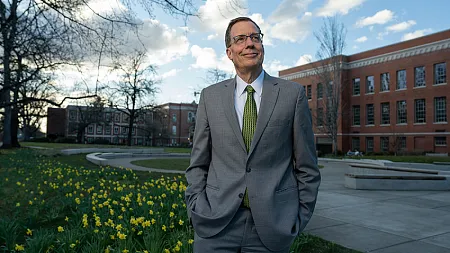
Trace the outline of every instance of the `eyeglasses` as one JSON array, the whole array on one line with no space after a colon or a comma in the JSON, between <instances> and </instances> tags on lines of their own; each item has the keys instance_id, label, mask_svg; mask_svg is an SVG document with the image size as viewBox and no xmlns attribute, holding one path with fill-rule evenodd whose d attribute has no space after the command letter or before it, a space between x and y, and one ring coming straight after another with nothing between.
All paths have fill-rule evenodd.
<instances>
[{"instance_id":1,"label":"eyeglasses","mask_svg":"<svg viewBox=\"0 0 450 253\"><path fill-rule=\"evenodd\" d=\"M235 36L232 38L234 43L238 45L244 44L247 39L247 37L251 37L250 38L253 43L262 43L263 35L262 33L252 33L254 34L246 35L239 35Z\"/></svg>"}]
</instances>

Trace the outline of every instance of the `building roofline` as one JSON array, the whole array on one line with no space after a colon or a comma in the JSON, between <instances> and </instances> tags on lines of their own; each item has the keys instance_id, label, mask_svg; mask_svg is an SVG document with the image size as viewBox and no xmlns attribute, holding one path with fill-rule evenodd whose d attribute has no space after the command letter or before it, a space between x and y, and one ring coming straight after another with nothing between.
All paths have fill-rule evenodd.
<instances>
[{"instance_id":1,"label":"building roofline","mask_svg":"<svg viewBox=\"0 0 450 253\"><path fill-rule=\"evenodd\" d=\"M416 38L410 40L402 41L387 45L371 49L354 54L350 55L341 55L345 63L346 62L351 62L371 58L382 55L384 55L411 48L440 41L445 40L445 36L442 38L438 38L444 35L449 35L447 38L450 37L450 29L446 29L448 30L444 30ZM324 60L320 60L318 61L312 62L302 65L289 68L279 71L279 76L285 76L296 73L306 70L310 69ZM412 45L399 49L398 47L407 44L412 44ZM420 43L417 42L422 40L426 42ZM381 53L374 53L378 51Z\"/></svg>"}]
</instances>

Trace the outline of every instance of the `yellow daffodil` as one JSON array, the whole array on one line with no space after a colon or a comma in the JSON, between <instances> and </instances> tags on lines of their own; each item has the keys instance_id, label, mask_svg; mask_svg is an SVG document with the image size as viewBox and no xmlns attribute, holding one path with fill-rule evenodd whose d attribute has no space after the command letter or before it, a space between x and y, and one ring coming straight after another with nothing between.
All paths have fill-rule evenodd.
<instances>
[{"instance_id":1,"label":"yellow daffodil","mask_svg":"<svg viewBox=\"0 0 450 253\"><path fill-rule=\"evenodd\" d=\"M32 230L28 229L27 228L26 234L30 236L32 236Z\"/></svg>"},{"instance_id":2,"label":"yellow daffodil","mask_svg":"<svg viewBox=\"0 0 450 253\"><path fill-rule=\"evenodd\" d=\"M60 226L56 229L58 229L58 232L64 232L64 228L61 226Z\"/></svg>"},{"instance_id":3,"label":"yellow daffodil","mask_svg":"<svg viewBox=\"0 0 450 253\"><path fill-rule=\"evenodd\" d=\"M16 244L15 246L15 250L18 251L23 251L24 250L24 246L22 245L21 245Z\"/></svg>"}]
</instances>

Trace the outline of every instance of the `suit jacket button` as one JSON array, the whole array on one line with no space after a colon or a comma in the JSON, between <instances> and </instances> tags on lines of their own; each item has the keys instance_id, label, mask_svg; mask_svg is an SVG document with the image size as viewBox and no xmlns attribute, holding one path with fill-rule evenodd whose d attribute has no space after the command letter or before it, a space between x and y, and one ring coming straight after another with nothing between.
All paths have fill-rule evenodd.
<instances>
[{"instance_id":1,"label":"suit jacket button","mask_svg":"<svg viewBox=\"0 0 450 253\"><path fill-rule=\"evenodd\" d=\"M242 193L240 193L239 196L239 198L243 198L244 194Z\"/></svg>"},{"instance_id":2,"label":"suit jacket button","mask_svg":"<svg viewBox=\"0 0 450 253\"><path fill-rule=\"evenodd\" d=\"M247 172L251 172L251 168L247 168L246 170Z\"/></svg>"}]
</instances>

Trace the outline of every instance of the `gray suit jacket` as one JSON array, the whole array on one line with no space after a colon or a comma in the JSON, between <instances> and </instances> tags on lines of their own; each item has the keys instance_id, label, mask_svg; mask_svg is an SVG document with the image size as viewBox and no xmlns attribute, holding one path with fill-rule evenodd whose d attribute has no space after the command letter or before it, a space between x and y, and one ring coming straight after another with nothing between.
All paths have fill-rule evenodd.
<instances>
[{"instance_id":1,"label":"gray suit jacket","mask_svg":"<svg viewBox=\"0 0 450 253\"><path fill-rule=\"evenodd\" d=\"M230 79L211 86L202 91L196 117L196 122L190 166L185 170L188 184L185 194L189 217L197 234L205 238L214 236L227 226L240 206L245 189L248 189L249 201L258 235L265 246L270 250L277 251L285 249L305 227L313 213L321 177L318 170L311 116L304 89L300 84L273 77L265 73L260 108L254 137L248 154L245 146L234 107L234 94L236 79Z\"/></svg>"}]
</instances>

